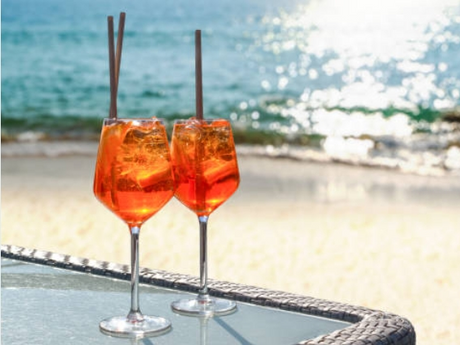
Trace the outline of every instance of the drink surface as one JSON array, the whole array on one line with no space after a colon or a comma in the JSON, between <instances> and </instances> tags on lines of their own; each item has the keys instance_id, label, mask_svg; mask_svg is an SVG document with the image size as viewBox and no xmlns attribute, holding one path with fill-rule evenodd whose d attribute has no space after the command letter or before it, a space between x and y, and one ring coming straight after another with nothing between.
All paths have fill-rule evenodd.
<instances>
[{"instance_id":1,"label":"drink surface","mask_svg":"<svg viewBox=\"0 0 460 345\"><path fill-rule=\"evenodd\" d=\"M166 131L160 120L113 120L105 119L101 135L96 165L94 183L94 195L109 209L131 226L139 226L157 212L170 200L174 193L174 185L171 168L171 161Z\"/></svg>"},{"instance_id":2,"label":"drink surface","mask_svg":"<svg viewBox=\"0 0 460 345\"><path fill-rule=\"evenodd\" d=\"M210 214L233 194L238 187L240 179L233 137L229 121L224 120L202 121L193 119L185 121L175 121L171 147L174 174L176 190L175 195L181 202L199 216L206 216Z\"/></svg>"}]
</instances>

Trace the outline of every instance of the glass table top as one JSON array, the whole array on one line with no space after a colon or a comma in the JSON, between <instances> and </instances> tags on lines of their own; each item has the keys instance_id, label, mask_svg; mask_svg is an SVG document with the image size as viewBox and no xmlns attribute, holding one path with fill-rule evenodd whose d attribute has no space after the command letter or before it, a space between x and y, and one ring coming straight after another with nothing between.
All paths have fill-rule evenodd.
<instances>
[{"instance_id":1,"label":"glass table top","mask_svg":"<svg viewBox=\"0 0 460 345\"><path fill-rule=\"evenodd\" d=\"M204 345L261 344L270 345L293 344L347 327L351 323L238 302L238 312L226 316L203 319L175 314L169 306L176 299L195 295L189 293L140 283L140 304L142 312L147 315L159 315L172 321L172 331L157 337L138 339L127 339L111 337L103 334L99 331L99 322L103 319L111 316L127 314L130 303L130 283L126 281L42 265L2 258L1 288L2 330L2 344L16 345L31 344L151 344L197 344Z\"/></svg>"}]
</instances>

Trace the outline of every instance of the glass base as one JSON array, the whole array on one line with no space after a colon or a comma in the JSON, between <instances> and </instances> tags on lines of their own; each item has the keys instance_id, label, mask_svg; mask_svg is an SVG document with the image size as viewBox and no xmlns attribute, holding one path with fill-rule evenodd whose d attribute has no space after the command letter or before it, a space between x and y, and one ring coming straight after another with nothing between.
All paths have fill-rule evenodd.
<instances>
[{"instance_id":1,"label":"glass base","mask_svg":"<svg viewBox=\"0 0 460 345\"><path fill-rule=\"evenodd\" d=\"M161 317L145 316L143 316L143 321L133 322L129 321L126 316L113 317L104 320L100 322L99 326L102 333L116 337L131 338L140 338L152 336L157 336L169 332L171 328L171 324L170 321Z\"/></svg>"},{"instance_id":2,"label":"glass base","mask_svg":"<svg viewBox=\"0 0 460 345\"><path fill-rule=\"evenodd\" d=\"M192 299L184 299L173 302L171 305L172 310L177 313L188 316L197 316L201 317L220 316L227 315L236 312L237 306L235 302L227 300L211 298L206 298L204 299L199 297Z\"/></svg>"}]
</instances>

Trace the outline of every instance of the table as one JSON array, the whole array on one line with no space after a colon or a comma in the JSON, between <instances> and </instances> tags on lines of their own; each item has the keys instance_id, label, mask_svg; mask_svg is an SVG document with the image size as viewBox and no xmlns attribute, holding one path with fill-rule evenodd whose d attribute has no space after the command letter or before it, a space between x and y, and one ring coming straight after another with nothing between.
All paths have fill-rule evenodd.
<instances>
[{"instance_id":1,"label":"table","mask_svg":"<svg viewBox=\"0 0 460 345\"><path fill-rule=\"evenodd\" d=\"M199 278L169 272L142 268L140 274L141 287L140 294L142 311L146 314L160 315L169 319L173 325L172 331L161 336L141 339L126 339L111 337L100 333L98 326L100 320L109 316L126 314L129 308L129 270L127 266L7 245L2 245L2 344L14 345L19 344L190 344L211 345L252 344L389 344L406 345L415 344L415 333L410 321L399 316L365 308L353 306L287 293L232 283L210 280L210 295L238 301L238 311L230 315L205 319L178 315L169 308L171 302L185 295L197 294Z\"/></svg>"}]
</instances>

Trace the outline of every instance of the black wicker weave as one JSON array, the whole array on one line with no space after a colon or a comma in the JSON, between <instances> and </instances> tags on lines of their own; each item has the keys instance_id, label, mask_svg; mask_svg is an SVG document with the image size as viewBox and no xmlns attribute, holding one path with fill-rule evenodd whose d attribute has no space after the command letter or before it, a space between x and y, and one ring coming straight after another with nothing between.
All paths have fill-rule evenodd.
<instances>
[{"instance_id":1,"label":"black wicker weave","mask_svg":"<svg viewBox=\"0 0 460 345\"><path fill-rule=\"evenodd\" d=\"M328 345L411 345L416 343L416 336L412 324L406 319L400 316L366 308L302 296L295 294L226 282L210 280L209 285L211 295L262 306L267 306L312 315L350 322L352 325L341 330L309 340L299 342L299 344L311 345L315 344ZM1 257L31 262L104 276L126 280L130 279L129 266L93 260L9 245L1 245ZM191 276L152 269L140 268L140 282L153 285L185 291L198 292L199 279Z\"/></svg>"}]
</instances>

